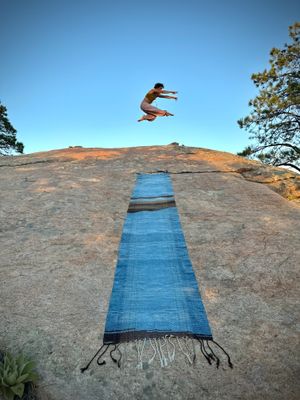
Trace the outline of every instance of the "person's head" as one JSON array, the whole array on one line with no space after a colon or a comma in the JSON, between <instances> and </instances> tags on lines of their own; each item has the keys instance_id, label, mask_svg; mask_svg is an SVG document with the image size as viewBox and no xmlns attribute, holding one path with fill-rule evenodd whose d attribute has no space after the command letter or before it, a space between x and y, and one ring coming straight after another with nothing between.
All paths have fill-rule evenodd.
<instances>
[{"instance_id":1,"label":"person's head","mask_svg":"<svg viewBox=\"0 0 300 400\"><path fill-rule=\"evenodd\" d=\"M165 86L161 83L156 83L154 86L155 89L161 89L161 91L164 87Z\"/></svg>"}]
</instances>

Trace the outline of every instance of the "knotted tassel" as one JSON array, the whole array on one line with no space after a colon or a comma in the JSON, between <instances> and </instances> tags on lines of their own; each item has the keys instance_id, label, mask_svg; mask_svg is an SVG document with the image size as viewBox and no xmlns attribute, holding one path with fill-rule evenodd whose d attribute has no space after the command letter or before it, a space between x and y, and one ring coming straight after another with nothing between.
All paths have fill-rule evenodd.
<instances>
[{"instance_id":1,"label":"knotted tassel","mask_svg":"<svg viewBox=\"0 0 300 400\"><path fill-rule=\"evenodd\" d=\"M97 360L98 365L103 365L107 363L104 361L100 362L101 357L104 355L110 345L104 344L103 344L96 353L90 361L86 366L86 367L81 368L81 371L82 373L89 368L90 365L94 359L102 349L105 346L107 346L105 350L104 350L102 354L101 353Z\"/></svg>"},{"instance_id":2,"label":"knotted tassel","mask_svg":"<svg viewBox=\"0 0 300 400\"><path fill-rule=\"evenodd\" d=\"M203 351L203 344L202 339L198 338L196 339L198 340L200 344L200 348L202 353L207 360L210 365L211 365L212 362L211 361L210 357L208 357L208 356L205 352L205 348Z\"/></svg>"},{"instance_id":3,"label":"knotted tassel","mask_svg":"<svg viewBox=\"0 0 300 400\"><path fill-rule=\"evenodd\" d=\"M228 360L228 364L230 368L233 368L233 364L231 362L230 356L228 354L216 341L212 340L212 342L216 344L219 348L223 350L223 351L227 356Z\"/></svg>"},{"instance_id":4,"label":"knotted tassel","mask_svg":"<svg viewBox=\"0 0 300 400\"><path fill-rule=\"evenodd\" d=\"M113 360L113 362L117 363L117 364L120 369L120 362L122 358L122 354L120 350L119 349L119 344L117 345L113 345L115 346L113 350L110 351L110 355L112 360ZM118 351L120 355L120 359L119 360L115 359L112 355L112 353L116 351L116 350Z\"/></svg>"},{"instance_id":5,"label":"knotted tassel","mask_svg":"<svg viewBox=\"0 0 300 400\"><path fill-rule=\"evenodd\" d=\"M209 345L208 340L206 340L206 343L211 352L211 354L208 354L211 358L216 360L216 366L218 370L220 364L220 360L213 351Z\"/></svg>"}]
</instances>

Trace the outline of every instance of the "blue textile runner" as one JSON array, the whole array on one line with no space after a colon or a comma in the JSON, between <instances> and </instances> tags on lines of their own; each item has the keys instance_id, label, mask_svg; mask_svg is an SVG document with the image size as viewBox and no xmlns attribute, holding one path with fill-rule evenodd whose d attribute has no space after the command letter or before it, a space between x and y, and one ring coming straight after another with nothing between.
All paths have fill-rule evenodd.
<instances>
[{"instance_id":1,"label":"blue textile runner","mask_svg":"<svg viewBox=\"0 0 300 400\"><path fill-rule=\"evenodd\" d=\"M106 363L102 358L109 347L114 347L110 352L111 359L120 366L122 355L119 346L133 340L137 342L138 368L143 367L143 353L146 341L155 352L148 363L158 356L163 367L175 359L175 343L192 365L196 357L195 345L192 356L187 344L188 340L199 342L201 352L209 364L215 362L218 368L220 361L217 355L209 344L213 343L227 355L229 367L233 367L228 354L218 343L214 341L188 252L175 201L171 179L168 173L140 174L137 177L123 227L113 285L106 321L103 344L88 364L80 370L84 372L98 354L97 363L102 366ZM120 355L119 361L112 355L116 350ZM173 345L174 353L169 352L169 345ZM162 350L165 345L168 351Z\"/></svg>"},{"instance_id":2,"label":"blue textile runner","mask_svg":"<svg viewBox=\"0 0 300 400\"><path fill-rule=\"evenodd\" d=\"M114 282L107 316L103 343L107 344L143 338L164 336L168 334L212 339L211 331L200 295L185 241L176 205L170 176L166 173L139 174L132 195L121 238Z\"/></svg>"}]
</instances>

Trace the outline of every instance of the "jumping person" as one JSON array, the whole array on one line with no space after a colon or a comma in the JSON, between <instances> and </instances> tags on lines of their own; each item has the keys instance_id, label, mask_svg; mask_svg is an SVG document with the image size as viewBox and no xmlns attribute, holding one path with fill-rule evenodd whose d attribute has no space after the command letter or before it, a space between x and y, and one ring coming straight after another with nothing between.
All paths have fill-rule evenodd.
<instances>
[{"instance_id":1,"label":"jumping person","mask_svg":"<svg viewBox=\"0 0 300 400\"><path fill-rule=\"evenodd\" d=\"M146 114L141 117L138 122L145 120L150 121L154 121L157 116L171 116L175 115L170 113L166 110L162 110L151 105L152 102L158 97L160 98L173 99L177 100L177 97L170 96L166 96L162 95L162 93L166 94L171 93L176 94L176 91L171 91L163 90L164 86L162 83L156 83L152 89L146 94L143 100L140 105L140 107Z\"/></svg>"}]
</instances>

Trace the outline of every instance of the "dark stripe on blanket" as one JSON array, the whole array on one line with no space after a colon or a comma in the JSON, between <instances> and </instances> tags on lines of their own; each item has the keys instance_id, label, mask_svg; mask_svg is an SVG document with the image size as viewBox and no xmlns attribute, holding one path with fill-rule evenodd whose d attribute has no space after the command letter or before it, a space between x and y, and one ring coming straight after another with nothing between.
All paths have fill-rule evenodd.
<instances>
[{"instance_id":1,"label":"dark stripe on blanket","mask_svg":"<svg viewBox=\"0 0 300 400\"><path fill-rule=\"evenodd\" d=\"M156 338L169 336L184 337L188 337L198 339L202 339L211 340L213 336L202 334L195 334L191 332L180 332L168 331L164 332L162 331L154 332L156 331L151 332L147 331L131 331L127 332L121 331L123 332L105 332L103 338L103 344L112 344L125 342L144 339L145 337L150 338Z\"/></svg>"},{"instance_id":2,"label":"dark stripe on blanket","mask_svg":"<svg viewBox=\"0 0 300 400\"><path fill-rule=\"evenodd\" d=\"M164 208L172 207L176 207L176 204L174 200L169 200L163 201L161 200L156 202L154 201L140 202L138 203L134 202L130 202L128 210L129 213L134 212L145 211L149 211L158 210Z\"/></svg>"}]
</instances>

